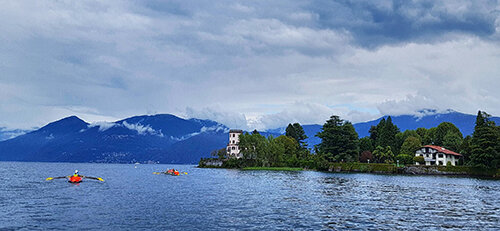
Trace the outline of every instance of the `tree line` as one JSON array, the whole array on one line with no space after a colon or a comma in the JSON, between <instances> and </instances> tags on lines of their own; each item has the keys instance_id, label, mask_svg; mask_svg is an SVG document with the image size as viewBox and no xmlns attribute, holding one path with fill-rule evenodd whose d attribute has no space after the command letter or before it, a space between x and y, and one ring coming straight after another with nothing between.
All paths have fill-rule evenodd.
<instances>
[{"instance_id":1,"label":"tree line","mask_svg":"<svg viewBox=\"0 0 500 231\"><path fill-rule=\"evenodd\" d=\"M500 127L490 120L490 115L485 112L479 111L476 118L474 133L465 137L455 125L449 122L444 122L435 127L429 129L423 128L401 132L399 128L393 123L391 117L382 118L376 126L372 126L369 131L369 136L360 138L351 123L335 115L325 122L320 132L315 135L321 139L321 143L312 147L307 147L306 141L307 137L300 123L289 124L284 135L276 137L271 136L265 137L256 131L240 135L240 148L244 158L229 160L229 165L245 166L300 167L322 169L331 162L350 162L393 163L397 161L402 164L413 164L416 151L424 145L430 144L440 146L464 155L460 160L461 164L481 168L500 168ZM224 158L225 148L211 154Z\"/></svg>"}]
</instances>

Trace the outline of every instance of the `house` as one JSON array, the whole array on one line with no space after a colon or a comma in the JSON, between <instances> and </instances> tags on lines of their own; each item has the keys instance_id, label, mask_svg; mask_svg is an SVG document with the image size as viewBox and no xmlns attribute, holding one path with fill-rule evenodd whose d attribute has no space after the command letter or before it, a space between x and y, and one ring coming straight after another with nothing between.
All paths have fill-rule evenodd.
<instances>
[{"instance_id":1,"label":"house","mask_svg":"<svg viewBox=\"0 0 500 231\"><path fill-rule=\"evenodd\" d=\"M231 129L229 132L229 142L226 149L227 151L228 157L233 158L238 158L238 159L242 157L242 153L240 152L239 143L239 136L244 132L241 130L235 129Z\"/></svg>"},{"instance_id":2,"label":"house","mask_svg":"<svg viewBox=\"0 0 500 231\"><path fill-rule=\"evenodd\" d=\"M425 165L435 165L446 166L449 161L453 166L459 165L458 164L458 159L462 157L462 155L458 153L452 151L439 146L433 145L427 145L420 148L420 149L416 151L415 156L423 156L425 161ZM417 166L420 163L416 163Z\"/></svg>"}]
</instances>

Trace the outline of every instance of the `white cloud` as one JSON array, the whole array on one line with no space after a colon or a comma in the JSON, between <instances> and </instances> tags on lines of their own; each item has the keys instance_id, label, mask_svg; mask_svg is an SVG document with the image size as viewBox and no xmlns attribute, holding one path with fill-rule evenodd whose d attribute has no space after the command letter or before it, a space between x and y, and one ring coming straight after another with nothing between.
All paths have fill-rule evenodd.
<instances>
[{"instance_id":1,"label":"white cloud","mask_svg":"<svg viewBox=\"0 0 500 231\"><path fill-rule=\"evenodd\" d=\"M125 127L131 130L135 130L140 135L147 135L147 134L160 136L163 137L163 134L160 132L162 131L157 131L152 128L148 125L145 126L138 123L134 124L130 124L123 120L122 125Z\"/></svg>"},{"instance_id":2,"label":"white cloud","mask_svg":"<svg viewBox=\"0 0 500 231\"><path fill-rule=\"evenodd\" d=\"M121 126L113 122L106 122L102 121L100 122L95 122L91 124L88 125L89 128L95 127L99 127L98 130L98 131L102 132L107 130L111 128L117 126Z\"/></svg>"}]
</instances>

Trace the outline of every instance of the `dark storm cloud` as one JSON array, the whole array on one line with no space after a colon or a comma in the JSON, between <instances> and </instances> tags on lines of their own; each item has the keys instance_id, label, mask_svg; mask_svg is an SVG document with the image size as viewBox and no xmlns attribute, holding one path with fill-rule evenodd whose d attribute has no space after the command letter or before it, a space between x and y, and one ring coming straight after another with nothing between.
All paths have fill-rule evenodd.
<instances>
[{"instance_id":1,"label":"dark storm cloud","mask_svg":"<svg viewBox=\"0 0 500 231\"><path fill-rule=\"evenodd\" d=\"M495 21L499 14L498 1L442 1L426 0L418 1L396 0L390 1L352 0L339 0L335 1L325 0L312 2L308 8L319 15L319 25L324 28L329 28L339 30L345 30L351 33L356 42L363 47L376 47L387 44L411 42L433 42L442 40L443 36L453 33L458 33L478 36L486 39L495 34Z\"/></svg>"}]
</instances>

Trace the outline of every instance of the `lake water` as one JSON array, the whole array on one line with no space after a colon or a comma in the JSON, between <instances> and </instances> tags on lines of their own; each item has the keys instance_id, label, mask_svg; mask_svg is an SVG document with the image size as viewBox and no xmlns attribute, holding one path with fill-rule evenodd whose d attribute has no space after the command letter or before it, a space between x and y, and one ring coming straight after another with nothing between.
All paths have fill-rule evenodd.
<instances>
[{"instance_id":1,"label":"lake water","mask_svg":"<svg viewBox=\"0 0 500 231\"><path fill-rule=\"evenodd\" d=\"M500 230L500 180L448 177L326 173L310 171L297 172L247 171L219 169L201 169L185 165L140 165L106 164L38 163L0 162L0 229L46 229L79 230L83 229L108 230L124 229L129 230L149 229L160 230L294 230L362 229L387 230L393 229L418 230L440 229ZM76 185L68 183L64 179L45 182L45 177L70 175L77 168L82 175L103 177L106 182L88 180ZM165 175L155 175L151 173L173 167L190 173L177 177Z\"/></svg>"}]
</instances>

